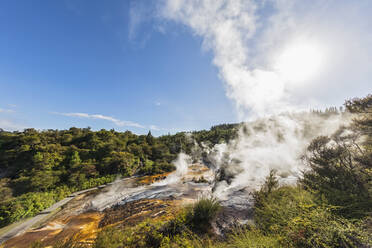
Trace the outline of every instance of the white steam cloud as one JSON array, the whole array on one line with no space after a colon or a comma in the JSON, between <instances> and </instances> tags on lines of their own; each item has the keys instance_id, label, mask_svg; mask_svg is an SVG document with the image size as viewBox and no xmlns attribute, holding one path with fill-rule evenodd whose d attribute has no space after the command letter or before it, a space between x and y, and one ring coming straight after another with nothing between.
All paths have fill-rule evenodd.
<instances>
[{"instance_id":1,"label":"white steam cloud","mask_svg":"<svg viewBox=\"0 0 372 248\"><path fill-rule=\"evenodd\" d=\"M304 168L300 158L311 140L319 135L330 135L345 122L345 115L334 115L330 117L321 117L315 114L279 114L279 113L319 107L319 103L316 96L321 95L320 89L329 93L343 88L348 89L351 81L347 82L340 75L347 79L351 78L347 73L353 74L358 80L355 84L368 93L372 87L359 78L368 78L367 68L369 63L361 52L372 55L369 45L372 40L372 36L364 37L361 32L369 33L367 28L361 21L360 17L370 18L368 14L362 12L367 2L361 1L359 5L351 5L345 2L338 5L339 1L310 1L274 0L263 1L245 0L165 0L161 9L161 17L181 23L190 28L194 34L202 38L204 48L213 52L213 63L219 70L220 76L226 85L227 94L236 104L240 120L257 120L245 126L246 131L241 130L238 139L229 143L215 146L210 156L217 168L222 169L233 178L228 186L226 181L217 185L216 193L221 197L231 189L242 187L257 188L272 169L278 170L283 181L296 180ZM330 95L325 98L331 98L337 95L342 101L351 95L342 96L335 94ZM350 90L344 94L351 94L362 91ZM358 40L358 50L353 44ZM354 70L343 70L348 67Z\"/></svg>"},{"instance_id":2,"label":"white steam cloud","mask_svg":"<svg viewBox=\"0 0 372 248\"><path fill-rule=\"evenodd\" d=\"M249 69L248 56L250 51L247 45L249 41L255 34L257 23L257 18L255 13L257 9L257 5L252 1L241 0L233 1L210 0L200 1L195 0L189 1L180 0L176 1L168 0L162 13L166 18L180 22L192 28L195 33L203 38L203 44L206 49L211 49L214 54L214 64L219 68L221 76L227 84L228 96L235 100L237 106L241 109L251 108L257 113L269 112L274 106L278 107L278 102L282 100L284 94L282 82L278 81L275 73L257 68Z\"/></svg>"},{"instance_id":3,"label":"white steam cloud","mask_svg":"<svg viewBox=\"0 0 372 248\"><path fill-rule=\"evenodd\" d=\"M163 0L160 8L162 18L182 23L203 39L204 48L213 52L213 61L226 85L227 95L235 102L241 119L247 121L239 132L238 138L226 144L219 144L210 149L206 146L198 147L196 143L192 155L193 159L207 156L217 173L214 194L225 204L244 209L251 203L247 192L258 188L272 169L278 170L281 183L294 183L306 168L301 159L310 141L316 136L333 134L341 125L347 124L351 117L348 113L337 113L320 114L305 112L294 113L287 111L307 108L307 103L314 103L310 96L316 94L321 95L319 88L326 92L341 88L347 88L342 78L351 79L345 73L360 75L359 79L365 77L370 70L366 54L372 54L369 48L372 40L372 36L362 36L370 33L368 25L364 26L361 21L360 16L371 18L367 6L368 1L361 1L356 5L337 0L323 1L267 0L263 1L245 0ZM160 193L167 196L178 194L188 172L188 166L192 161L191 156L181 153L174 162L177 170L164 180L151 185L128 189L124 185L114 184L109 191L96 197L88 207L101 210L114 204L138 199L159 197ZM141 126L134 123L121 121L108 116L79 113L66 113L62 115L107 120L119 125ZM131 22L130 38L134 37L144 11L133 11L144 6L138 5L131 8ZM353 88L363 88L363 94L368 93L372 88L362 80L353 81ZM351 89L347 94L353 94ZM329 98L336 93L326 96Z\"/></svg>"},{"instance_id":4,"label":"white steam cloud","mask_svg":"<svg viewBox=\"0 0 372 248\"><path fill-rule=\"evenodd\" d=\"M282 114L269 118L263 118L251 123L247 123L240 131L239 137L228 144L222 144L216 145L210 153L210 157L219 170L223 169L226 177L232 177L229 185L224 181L218 184L215 192L220 198L224 198L232 191L246 187L251 190L256 189L263 183L266 177L272 169L276 170L282 183L294 183L301 174L306 168L302 160L302 156L311 140L315 137L322 135L328 135L334 133L342 124L347 122L350 118L349 114L336 114L328 116L322 116L312 113L299 113L295 114Z\"/></svg>"},{"instance_id":5,"label":"white steam cloud","mask_svg":"<svg viewBox=\"0 0 372 248\"><path fill-rule=\"evenodd\" d=\"M328 104L341 104L346 98L364 95L372 90L372 86L367 82L371 76L369 59L372 55L371 45L372 40L367 23L372 21L368 12L372 7L371 1L323 1L319 0L311 1L277 0L260 1L250 0L164 0L160 13L163 18L181 23L190 28L194 34L202 38L204 48L213 52L213 62L218 68L221 77L226 84L227 94L236 104L240 118L244 120L270 115L289 110L307 109L311 107L323 107Z\"/></svg>"},{"instance_id":6,"label":"white steam cloud","mask_svg":"<svg viewBox=\"0 0 372 248\"><path fill-rule=\"evenodd\" d=\"M176 171L174 172L165 179L161 181L153 183L154 186L156 186L172 184L180 182L183 177L187 174L188 170L188 165L190 164L191 160L190 156L189 156L186 154L181 152L180 154L179 152L177 159L172 163L175 165L176 169Z\"/></svg>"}]
</instances>

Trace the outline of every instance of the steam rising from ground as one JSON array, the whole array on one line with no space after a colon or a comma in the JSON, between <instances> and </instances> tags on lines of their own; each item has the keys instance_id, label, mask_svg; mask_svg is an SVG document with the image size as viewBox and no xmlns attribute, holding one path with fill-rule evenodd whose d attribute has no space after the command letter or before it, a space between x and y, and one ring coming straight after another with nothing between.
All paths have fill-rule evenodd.
<instances>
[{"instance_id":1,"label":"steam rising from ground","mask_svg":"<svg viewBox=\"0 0 372 248\"><path fill-rule=\"evenodd\" d=\"M291 113L287 111L303 109L311 100L308 96L308 89L315 88L318 95L320 89L339 76L340 68L335 69L338 76L333 78L326 77L316 82L307 79L321 68L305 68L316 65L323 68L323 52L318 38L313 31L318 31L325 37L331 31L341 29L330 26L321 30L322 25L311 26L319 17L313 13L321 13L324 6L324 1L312 1L310 6L294 11L297 1L289 0L271 0L265 1L243 0L162 0L161 16L166 19L179 22L190 28L194 33L202 38L204 48L213 52L213 62L219 70L220 76L226 85L227 94L236 104L240 119L247 122L239 132L238 138L227 144L219 144L212 148L203 147L216 172L223 176L215 183L214 194L228 205L233 206L242 205L244 210L251 202L247 194L240 189L251 190L259 188L271 169L278 170L281 183L293 183L301 176L301 172L306 169L301 157L312 139L320 135L330 135L350 120L350 115L344 114L321 115L312 113ZM161 194L168 196L184 191L182 180L186 173L191 160L188 155L180 153L175 163L177 170L166 179L149 186L129 190L115 187L91 204L98 209L122 200L157 197ZM329 44L352 44L349 39L344 40L342 34L329 39ZM346 46L339 46L341 52L349 50ZM304 9L312 9L313 15L308 14ZM307 58L298 57L298 51L304 54ZM300 22L298 16L306 16ZM356 30L349 24L349 30ZM348 61L346 57L338 61ZM337 3L337 1L326 1L330 3ZM322 52L317 56L312 56L318 52ZM305 92L306 98L300 96ZM344 63L345 68L351 67ZM288 51L281 55L281 51ZM348 36L353 37L349 31ZM339 88L345 86L338 84ZM261 18L266 15L266 20ZM357 30L363 30L358 26Z\"/></svg>"},{"instance_id":2,"label":"steam rising from ground","mask_svg":"<svg viewBox=\"0 0 372 248\"><path fill-rule=\"evenodd\" d=\"M249 190L258 189L272 169L278 171L280 182L288 184L294 183L301 174L306 168L302 160L302 157L308 145L313 138L322 135L329 135L334 132L351 117L347 114L341 114L322 117L316 114L310 113L304 113L300 114L282 114L274 117L261 119L251 123L247 123L240 131L239 137L228 144L220 144L215 146L209 155L214 164L218 170L223 171L225 179L216 184L215 194L220 198L225 198L231 191L235 191L242 188L248 188Z\"/></svg>"},{"instance_id":3,"label":"steam rising from ground","mask_svg":"<svg viewBox=\"0 0 372 248\"><path fill-rule=\"evenodd\" d=\"M213 62L219 70L220 75L227 87L227 94L236 104L240 119L254 121L242 128L237 139L227 144L216 145L208 155L218 171L222 171L227 179L217 184L215 193L222 197L225 192L241 187L247 187L254 189L260 186L271 169L276 169L284 182L293 182L299 177L304 167L301 156L312 139L320 135L331 135L344 121L345 115L334 115L330 117L321 117L315 114L278 114L285 112L302 109L309 99L303 97L295 106L296 88L303 90L312 83L304 82L323 68L323 52L314 32L306 33L314 28L310 25L313 20L304 18L301 20L295 10L296 2L291 0L256 1L252 0L165 0L162 9L162 16L167 19L182 23L188 27L198 36L202 38L204 48L213 52ZM317 0L314 6L323 9L328 6ZM280 56L283 50L285 56ZM298 13L304 13L303 9Z\"/></svg>"},{"instance_id":4,"label":"steam rising from ground","mask_svg":"<svg viewBox=\"0 0 372 248\"><path fill-rule=\"evenodd\" d=\"M132 178L117 180L105 191L92 199L83 209L103 210L111 206L141 199L160 199L181 197L181 199L197 194L203 196L212 194L219 199L224 206L228 206L236 210L243 210L253 203L248 193L260 187L272 168L279 172L279 179L281 183L290 184L296 182L302 171L306 169L301 159L310 141L316 136L333 134L341 125L346 123L352 118L349 113L335 114L298 113L294 114L286 113L266 118L261 118L255 121L243 124L239 131L238 138L227 143L218 144L210 149L206 146L198 147L196 142L193 150L200 150L190 156L181 152L173 163L178 169L165 179L150 185L138 186L134 183L136 179ZM208 181L216 180L214 185L195 183L190 178L193 174L193 169L188 166L203 155L199 151L203 149L203 154L207 154L207 158L211 164L211 168L217 176L212 173L202 173Z\"/></svg>"},{"instance_id":5,"label":"steam rising from ground","mask_svg":"<svg viewBox=\"0 0 372 248\"><path fill-rule=\"evenodd\" d=\"M180 152L182 153L179 153L177 158L173 163L176 167L176 171L170 175L165 179L159 182L156 182L152 184L156 186L172 184L180 182L182 178L183 177L187 174L188 170L188 166L191 162L191 158L187 154Z\"/></svg>"},{"instance_id":6,"label":"steam rising from ground","mask_svg":"<svg viewBox=\"0 0 372 248\"><path fill-rule=\"evenodd\" d=\"M94 199L87 203L84 207L84 209L95 210L103 211L106 207L111 206L118 203L119 202L123 199L130 196L135 193L142 192L146 188L142 186L136 187L129 187L121 182L125 180L130 180L130 178L128 179L120 180L118 177L109 188L108 186L108 191L101 193L94 197Z\"/></svg>"},{"instance_id":7,"label":"steam rising from ground","mask_svg":"<svg viewBox=\"0 0 372 248\"><path fill-rule=\"evenodd\" d=\"M149 185L138 186L135 182L136 178L116 179L108 188L108 189L94 197L91 201L87 203L84 209L91 209L101 211L109 207L119 204L125 204L125 203L141 199L150 199L155 198L157 199L171 197L169 196L175 197L180 195L190 189L182 187L182 180L188 171L188 166L191 162L191 157L181 152L173 163L176 167L176 171L163 180Z\"/></svg>"}]
</instances>

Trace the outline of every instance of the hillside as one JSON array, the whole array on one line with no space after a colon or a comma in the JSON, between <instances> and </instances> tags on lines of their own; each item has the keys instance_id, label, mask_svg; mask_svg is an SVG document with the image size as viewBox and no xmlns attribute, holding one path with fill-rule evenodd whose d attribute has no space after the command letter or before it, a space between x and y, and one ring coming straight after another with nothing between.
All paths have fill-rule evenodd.
<instances>
[{"instance_id":1,"label":"hillside","mask_svg":"<svg viewBox=\"0 0 372 248\"><path fill-rule=\"evenodd\" d=\"M71 128L67 130L52 130L40 131L29 129L22 132L0 132L0 168L2 177L0 181L0 214L1 226L5 226L24 218L33 216L76 191L103 185L107 186L76 195L60 209L37 224L36 228L7 241L4 247L42 247L53 245L57 247L77 247L81 245L100 247L369 247L371 230L372 180L371 115L372 96L345 102L345 112L332 108L324 112L300 113L271 118L249 123L219 125L203 131L185 132L157 137L150 135L136 135L128 131L124 132ZM292 154L297 152L293 144L303 144L306 148L301 157L295 160L287 159L282 153L292 146ZM336 131L321 137L326 127ZM291 181L305 165L299 180ZM292 123L297 123L293 131L282 128L291 127ZM274 163L269 157L276 158L278 152L280 160ZM301 143L293 143L290 139L301 138ZM300 163L304 164L294 168L292 163ZM279 166L283 161L290 163Z\"/></svg>"},{"instance_id":2,"label":"hillside","mask_svg":"<svg viewBox=\"0 0 372 248\"><path fill-rule=\"evenodd\" d=\"M93 131L88 128L81 129L72 127L68 130L51 130L39 131L32 129L27 129L22 132L0 132L0 199L0 227L26 217L32 216L44 209L56 201L63 198L73 192L111 182L118 176L125 177L136 175L151 175L173 171L175 167L171 163L182 150L190 155L194 146L194 141L208 143L211 147L215 144L228 141L236 135L238 124L214 126L208 131L200 131L188 133L183 132L159 137L153 137L150 132L146 135L137 135L128 131L123 133L112 130Z\"/></svg>"}]
</instances>

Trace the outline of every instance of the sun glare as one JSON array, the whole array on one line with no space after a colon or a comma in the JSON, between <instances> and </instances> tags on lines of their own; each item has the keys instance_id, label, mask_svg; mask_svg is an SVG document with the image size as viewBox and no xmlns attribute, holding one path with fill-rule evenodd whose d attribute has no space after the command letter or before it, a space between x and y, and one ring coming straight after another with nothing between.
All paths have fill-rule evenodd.
<instances>
[{"instance_id":1,"label":"sun glare","mask_svg":"<svg viewBox=\"0 0 372 248\"><path fill-rule=\"evenodd\" d=\"M305 41L300 42L296 42L288 45L278 57L275 64L275 69L284 80L290 81L295 83L302 82L308 80L317 75L320 71L322 67L324 58L322 48L318 44Z\"/></svg>"}]
</instances>

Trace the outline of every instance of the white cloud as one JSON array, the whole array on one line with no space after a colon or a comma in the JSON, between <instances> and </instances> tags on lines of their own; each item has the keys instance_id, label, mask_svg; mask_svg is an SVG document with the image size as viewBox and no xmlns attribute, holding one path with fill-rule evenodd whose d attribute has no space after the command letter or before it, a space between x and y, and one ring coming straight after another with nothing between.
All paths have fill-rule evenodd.
<instances>
[{"instance_id":1,"label":"white cloud","mask_svg":"<svg viewBox=\"0 0 372 248\"><path fill-rule=\"evenodd\" d=\"M8 131L13 131L22 130L26 128L26 127L13 121L13 120L1 118L0 121L0 129L2 129ZM4 114L4 116L10 116L6 114L11 114L15 113L15 110L11 109L8 109L0 108L0 114ZM10 104L6 104L10 107L15 107L17 106Z\"/></svg>"},{"instance_id":2,"label":"white cloud","mask_svg":"<svg viewBox=\"0 0 372 248\"><path fill-rule=\"evenodd\" d=\"M155 5L151 1L143 0L130 1L129 15L128 26L128 38L132 41L136 41L137 45L144 46L151 35L152 29L149 29L144 32L143 33L140 27L147 24L146 23L150 23L154 24L152 27L155 31L164 32L159 24L154 22L154 11Z\"/></svg>"},{"instance_id":3,"label":"white cloud","mask_svg":"<svg viewBox=\"0 0 372 248\"><path fill-rule=\"evenodd\" d=\"M247 105L258 111L269 105L269 99L279 99L283 93L282 85L275 83L275 75L260 69L251 70L248 68L247 57L249 50L246 44L249 39L253 36L256 30L257 22L256 12L257 6L254 1L245 1L241 0L233 1L218 0L212 1L208 0L200 1L195 0L189 1L179 0L177 1L167 0L162 12L164 17L173 20L178 21L190 27L195 34L203 37L203 48L212 50L214 54L213 63L219 68L222 79L227 83L228 95L235 100L238 107L244 107Z\"/></svg>"},{"instance_id":4,"label":"white cloud","mask_svg":"<svg viewBox=\"0 0 372 248\"><path fill-rule=\"evenodd\" d=\"M15 111L11 109L4 109L0 108L0 113L14 113Z\"/></svg>"},{"instance_id":5,"label":"white cloud","mask_svg":"<svg viewBox=\"0 0 372 248\"><path fill-rule=\"evenodd\" d=\"M57 114L65 116L74 117L86 118L93 119L97 119L104 120L112 122L116 125L121 127L124 126L140 128L146 128L146 127L140 124L130 121L128 121L120 120L110 116L107 116L99 114L95 114L79 113L60 113L54 112L54 114Z\"/></svg>"},{"instance_id":6,"label":"white cloud","mask_svg":"<svg viewBox=\"0 0 372 248\"><path fill-rule=\"evenodd\" d=\"M143 8L140 8L139 5L134 2L131 2L131 5L129 11L129 19L128 36L130 40L132 40L136 37L137 33L139 27L143 21L145 17L143 12Z\"/></svg>"},{"instance_id":7,"label":"white cloud","mask_svg":"<svg viewBox=\"0 0 372 248\"><path fill-rule=\"evenodd\" d=\"M13 131L22 130L26 128L25 126L15 123L13 121L5 119L0 119L0 129L1 129L9 131Z\"/></svg>"},{"instance_id":8,"label":"white cloud","mask_svg":"<svg viewBox=\"0 0 372 248\"><path fill-rule=\"evenodd\" d=\"M163 130L155 125L150 125L149 127L151 130L158 131Z\"/></svg>"}]
</instances>

